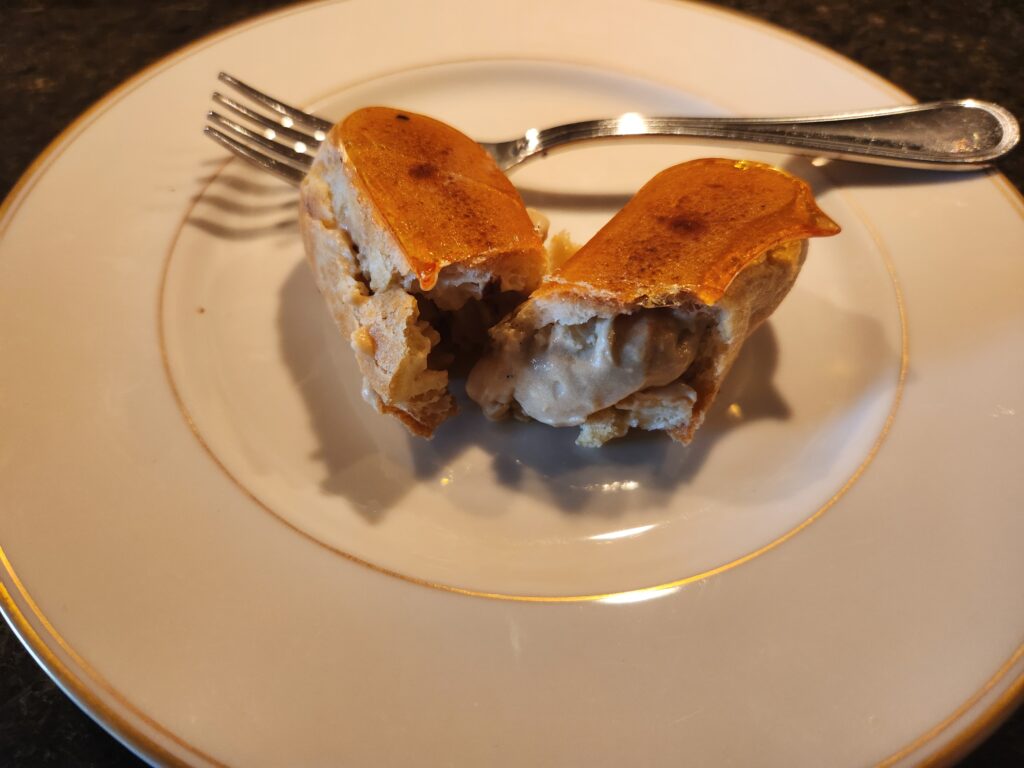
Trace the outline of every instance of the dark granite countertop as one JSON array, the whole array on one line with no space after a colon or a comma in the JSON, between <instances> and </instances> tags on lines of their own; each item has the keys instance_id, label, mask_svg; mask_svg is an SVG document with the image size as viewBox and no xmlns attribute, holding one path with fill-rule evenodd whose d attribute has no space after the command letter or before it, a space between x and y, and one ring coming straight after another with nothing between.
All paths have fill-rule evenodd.
<instances>
[{"instance_id":1,"label":"dark granite countertop","mask_svg":"<svg viewBox=\"0 0 1024 768\"><path fill-rule=\"evenodd\" d=\"M5 151L0 154L0 195L5 195L34 157L79 113L133 73L184 44L232 22L284 4L278 0L170 0L158 4L134 0L6 0L0 37L0 135L4 136ZM1013 0L724 0L721 4L761 17L829 46L889 79L919 100L973 96L1002 103L1019 116L1024 116L1024 90L1019 83L1024 61L1024 2ZM87 717L48 680L5 625L0 630L0 766L125 766L142 764ZM1024 707L961 764L967 768L1024 765ZM1018 150L999 166L1018 189L1024 189L1024 151Z\"/></svg>"}]
</instances>

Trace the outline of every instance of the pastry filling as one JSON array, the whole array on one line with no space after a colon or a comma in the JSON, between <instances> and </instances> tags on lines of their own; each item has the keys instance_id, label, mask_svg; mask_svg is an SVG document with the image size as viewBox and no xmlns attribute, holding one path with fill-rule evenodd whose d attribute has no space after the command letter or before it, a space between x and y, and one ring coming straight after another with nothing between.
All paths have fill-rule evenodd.
<instances>
[{"instance_id":1,"label":"pastry filling","mask_svg":"<svg viewBox=\"0 0 1024 768\"><path fill-rule=\"evenodd\" d=\"M430 294L415 294L419 312L419 322L427 328L426 332L432 343L432 348L428 360L428 367L432 370L446 370L453 377L464 377L483 352L488 340L488 330L525 299L524 293L512 291L500 291L495 283L486 285L480 298L473 296L463 297L463 303L441 308L446 304L433 299Z\"/></svg>"},{"instance_id":2,"label":"pastry filling","mask_svg":"<svg viewBox=\"0 0 1024 768\"><path fill-rule=\"evenodd\" d=\"M446 371L450 376L464 377L483 352L487 343L489 329L525 300L526 295L519 291L502 291L497 283L440 284L428 292L423 292L415 281L400 288L412 295L416 303L415 327L417 332L429 346L426 368L432 371ZM353 280L359 285L358 293L367 298L375 296L372 276L360 253L360 248L347 230L339 229L349 250L354 268Z\"/></svg>"},{"instance_id":3,"label":"pastry filling","mask_svg":"<svg viewBox=\"0 0 1024 768\"><path fill-rule=\"evenodd\" d=\"M688 412L697 396L686 382L686 375L697 355L708 321L691 312L674 309L651 309L607 318L597 317L578 325L551 324L528 334L513 328L502 329L505 338L495 338L495 351L478 363L469 376L467 391L490 418L501 418L512 409L551 426L576 426L584 424L592 415L609 408L643 414L652 403L664 403L667 397Z\"/></svg>"}]
</instances>

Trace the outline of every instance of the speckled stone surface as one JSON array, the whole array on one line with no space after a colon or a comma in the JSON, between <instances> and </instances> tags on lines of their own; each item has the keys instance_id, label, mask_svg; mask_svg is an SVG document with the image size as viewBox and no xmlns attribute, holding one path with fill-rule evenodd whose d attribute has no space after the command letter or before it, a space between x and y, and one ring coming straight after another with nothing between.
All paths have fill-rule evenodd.
<instances>
[{"instance_id":1,"label":"speckled stone surface","mask_svg":"<svg viewBox=\"0 0 1024 768\"><path fill-rule=\"evenodd\" d=\"M233 22L285 4L271 0L169 0L157 4L134 0L36 0L3 0L0 18L0 128L6 150L0 153L0 193L5 196L25 168L74 117L136 71L190 41ZM971 96L999 102L1024 117L1024 0L725 0L722 4L779 24L839 51L885 77L920 100ZM142 765L65 697L49 680L5 626L0 629L0 766L92 766L110 768ZM1024 766L1024 709L1020 710L961 764L966 768ZM1019 190L1024 188L1024 151L1019 150L999 166Z\"/></svg>"}]
</instances>

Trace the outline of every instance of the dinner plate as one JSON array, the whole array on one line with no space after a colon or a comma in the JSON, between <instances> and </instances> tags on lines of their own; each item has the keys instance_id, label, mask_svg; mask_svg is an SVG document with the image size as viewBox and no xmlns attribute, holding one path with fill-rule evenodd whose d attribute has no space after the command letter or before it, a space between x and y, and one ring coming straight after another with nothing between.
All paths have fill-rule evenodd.
<instances>
[{"instance_id":1,"label":"dinner plate","mask_svg":"<svg viewBox=\"0 0 1024 768\"><path fill-rule=\"evenodd\" d=\"M679 161L708 155L769 161L808 180L843 234L811 243L806 267L784 305L747 343L705 425L688 448L656 435L631 436L598 450L575 447L573 433L532 424L487 422L459 392L462 413L427 443L361 402L359 375L313 286L296 232L296 190L226 157L198 131L219 69L332 118L375 102L432 114L481 139L510 137L535 126L628 113L771 115L840 111L902 103L909 97L843 58L780 30L719 9L669 0L529 0L515 5L354 0L301 5L225 30L153 66L102 101L53 144L6 200L0 220L0 592L4 615L37 659L75 701L150 762L196 765L900 765L947 759L994 724L1024 688L1024 559L1019 557L1024 346L1024 205L1001 175L902 171L683 142L597 145L556 154L512 172L526 202L582 243L652 174Z\"/></svg>"}]
</instances>

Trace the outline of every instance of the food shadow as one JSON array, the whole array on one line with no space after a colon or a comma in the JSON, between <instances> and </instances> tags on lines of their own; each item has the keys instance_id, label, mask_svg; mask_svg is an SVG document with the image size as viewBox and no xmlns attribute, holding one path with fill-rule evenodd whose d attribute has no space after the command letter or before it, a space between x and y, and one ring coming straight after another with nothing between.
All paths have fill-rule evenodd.
<instances>
[{"instance_id":1,"label":"food shadow","mask_svg":"<svg viewBox=\"0 0 1024 768\"><path fill-rule=\"evenodd\" d=\"M412 472L398 473L376 447L364 419L381 419L360 399L358 377L347 344L340 338L306 263L301 260L288 274L278 293L277 318L279 354L302 398L318 448L311 458L324 469L319 489L326 495L345 498L368 523L374 523L405 494L415 481ZM296 188L244 168L233 173L229 169L198 181L206 185L196 197L185 223L219 239L244 243L260 241L291 253L298 240L298 194Z\"/></svg>"},{"instance_id":2,"label":"food shadow","mask_svg":"<svg viewBox=\"0 0 1024 768\"><path fill-rule=\"evenodd\" d=\"M360 397L360 379L346 341L340 337L306 263L301 260L290 272L279 290L277 312L279 354L301 396L318 447L311 459L323 468L318 488L327 496L344 498L367 523L375 524L406 495L417 481L414 471L404 467L380 436L404 431L388 417L376 414ZM219 239L240 242L270 241L290 249L298 239L298 191L284 183L250 174L244 168L241 173L222 172L200 181L207 184L195 199L185 223ZM404 446L404 437L398 434L396 440Z\"/></svg>"},{"instance_id":3,"label":"food shadow","mask_svg":"<svg viewBox=\"0 0 1024 768\"><path fill-rule=\"evenodd\" d=\"M705 422L691 446L679 445L663 434L635 431L598 449L575 446L576 430L514 421L490 422L464 393L462 380L452 381L452 389L460 403L460 414L441 425L432 441L413 436L390 417L378 414L359 395L359 374L349 358L348 346L341 341L305 264L298 263L280 290L278 317L281 355L307 407L309 423L319 445L315 458L325 468L319 488L325 493L345 498L367 523L378 523L418 483L435 481L451 470L466 451L475 448L484 451L494 483L516 492L536 494L564 513L619 517L635 507L667 504L678 487L695 477L721 437L757 419L787 419L790 410L771 381L778 361L778 340L769 321L748 339ZM474 516L503 514L492 498L452 499ZM730 415L729 404L742 402L742 421ZM389 435L400 434L401 450L393 450Z\"/></svg>"},{"instance_id":4,"label":"food shadow","mask_svg":"<svg viewBox=\"0 0 1024 768\"><path fill-rule=\"evenodd\" d=\"M664 434L636 430L597 449L575 446L577 428L552 428L533 422L489 422L477 406L464 395L461 381L452 383L462 411L456 418L442 425L431 442L410 438L417 477L424 481L440 475L471 445L488 453L495 482L517 492L540 493L559 510L572 514L620 516L635 508L668 504L678 487L693 481L722 437L745 424L762 419L787 419L791 410L772 383L779 353L776 335L768 321L748 339L705 422L690 445L681 445ZM729 406L742 401L742 420L730 415ZM497 514L502 510L480 503L481 514Z\"/></svg>"},{"instance_id":5,"label":"food shadow","mask_svg":"<svg viewBox=\"0 0 1024 768\"><path fill-rule=\"evenodd\" d=\"M799 355L804 372L790 375L785 392L800 399L798 404L789 403L776 382L781 354L776 321L769 320L748 338L691 445L679 445L664 434L635 431L598 449L575 446L576 429L515 422L489 423L473 402L461 397L462 414L441 426L431 443L409 438L417 475L423 481L449 470L458 456L473 445L490 456L490 468L496 483L515 492L540 495L563 513L622 516L633 510L678 503L677 489L694 482L725 438L765 420L784 421L792 419L797 404L803 436L768 445L767 450L786 453L784 465L823 473L835 466L846 453L848 437L865 405L884 393L894 397L899 375L899 351L892 348L878 319L843 308L807 291L790 308L795 315L786 321L802 326ZM761 482L728 484L716 483L712 491L716 499L748 503L787 496L793 490L784 483ZM479 508L479 514L501 514L490 500L465 498L461 506ZM831 322L814 322L814 318L830 318Z\"/></svg>"},{"instance_id":6,"label":"food shadow","mask_svg":"<svg viewBox=\"0 0 1024 768\"><path fill-rule=\"evenodd\" d=\"M360 377L347 343L340 336L318 291L308 266L302 261L291 272L280 291L278 317L281 355L305 403L311 428L320 447L313 458L323 465L324 473L319 489L327 495L344 497L367 523L375 524L418 482L413 472L407 471L382 447L389 429L405 431L388 417L378 414L360 397Z\"/></svg>"},{"instance_id":7,"label":"food shadow","mask_svg":"<svg viewBox=\"0 0 1024 768\"><path fill-rule=\"evenodd\" d=\"M633 432L598 449L575 446L576 429L513 421L491 423L464 393L462 381L451 382L462 412L442 425L431 442L408 434L394 419L376 413L360 396L360 376L321 299L305 263L297 263L280 291L279 323L281 355L304 400L319 448L314 458L325 467L320 487L324 493L345 498L369 524L380 522L418 483L436 484L452 472L487 472L496 484L515 493L481 497L478 483L451 482L444 490L449 500L470 515L485 516L505 514L507 500L531 494L564 514L621 518L637 510L671 504L679 488L693 482L725 437L761 421L791 419L792 409L775 382L781 351L774 320L767 321L747 340L692 445L682 446L661 433ZM795 307L805 328L803 352L817 371L835 372L817 382L830 393L800 401L800 419L821 426L822 438L812 448L817 468L828 469L838 460L844 444L828 426L849 417L852 408L879 389L888 387L897 353L888 347L880 323L870 316L845 310L813 294L804 294ZM741 498L741 488L715 487L721 499ZM482 453L482 466L477 457L459 461L468 450ZM833 317L833 323L812 323L810 318ZM764 499L774 495L771 489L762 490Z\"/></svg>"}]
</instances>

